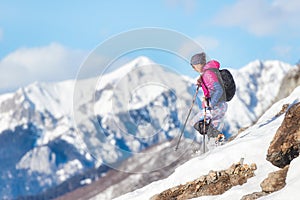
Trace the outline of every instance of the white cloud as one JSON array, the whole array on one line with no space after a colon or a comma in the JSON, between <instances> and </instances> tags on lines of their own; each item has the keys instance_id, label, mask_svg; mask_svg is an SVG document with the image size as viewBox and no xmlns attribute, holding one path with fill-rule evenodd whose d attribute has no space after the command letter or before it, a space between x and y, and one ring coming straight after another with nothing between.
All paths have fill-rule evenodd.
<instances>
[{"instance_id":1,"label":"white cloud","mask_svg":"<svg viewBox=\"0 0 300 200\"><path fill-rule=\"evenodd\" d=\"M239 0L233 5L227 6L216 16L215 21L218 24L225 26L235 26L240 27L256 35L261 36L267 35L274 34L278 31L285 30L295 30L300 31L299 27L300 23L299 19L300 13L300 4L298 0L291 0L287 1L283 0L275 0L271 1L265 0Z\"/></svg>"},{"instance_id":2,"label":"white cloud","mask_svg":"<svg viewBox=\"0 0 300 200\"><path fill-rule=\"evenodd\" d=\"M37 81L54 81L63 80L71 78L75 78L75 76L80 65L85 57L86 53L78 50L69 49L57 43L53 43L47 46L31 48L21 48L12 53L8 55L0 61L0 90L14 89L18 87L23 86L32 82Z\"/></svg>"}]
</instances>

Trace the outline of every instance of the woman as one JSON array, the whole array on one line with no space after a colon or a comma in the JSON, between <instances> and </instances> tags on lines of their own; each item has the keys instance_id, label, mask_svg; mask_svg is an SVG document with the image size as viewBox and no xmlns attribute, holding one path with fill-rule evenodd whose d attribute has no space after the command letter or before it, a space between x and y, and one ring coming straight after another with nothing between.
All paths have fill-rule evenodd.
<instances>
[{"instance_id":1,"label":"woman","mask_svg":"<svg viewBox=\"0 0 300 200\"><path fill-rule=\"evenodd\" d=\"M221 81L219 72L220 64L218 61L214 60L207 62L206 59L206 55L203 51L202 53L196 54L191 58L191 64L195 71L201 75L197 81L197 85L200 87L201 86L204 96L202 103L199 99L199 94L198 92L197 100L201 111L192 119L192 124L196 130L198 130L202 134L206 134L215 137L218 135L218 132L214 132L214 128L216 130L223 128L220 126L223 118L227 110L227 104L225 101L225 93ZM207 130L203 133L203 128L204 114L206 114L206 118L208 123L207 125L208 131ZM212 129L208 128L212 126Z\"/></svg>"}]
</instances>

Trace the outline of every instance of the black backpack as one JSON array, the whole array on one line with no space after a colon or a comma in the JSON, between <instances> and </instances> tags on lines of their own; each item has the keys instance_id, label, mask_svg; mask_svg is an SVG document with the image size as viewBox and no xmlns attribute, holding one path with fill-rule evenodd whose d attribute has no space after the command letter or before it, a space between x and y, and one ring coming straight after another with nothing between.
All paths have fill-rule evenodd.
<instances>
[{"instance_id":1,"label":"black backpack","mask_svg":"<svg viewBox=\"0 0 300 200\"><path fill-rule=\"evenodd\" d=\"M230 101L234 96L236 91L236 87L234 79L232 75L228 69L224 69L220 70L211 68L207 70L211 70L213 71L217 74L219 81L222 85L225 92L225 96L224 94L222 98L223 99L226 101Z\"/></svg>"}]
</instances>

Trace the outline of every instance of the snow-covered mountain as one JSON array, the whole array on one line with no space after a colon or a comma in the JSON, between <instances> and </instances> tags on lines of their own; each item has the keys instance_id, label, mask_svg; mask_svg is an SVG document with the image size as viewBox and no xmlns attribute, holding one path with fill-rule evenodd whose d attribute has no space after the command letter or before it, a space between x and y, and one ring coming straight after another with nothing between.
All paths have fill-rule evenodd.
<instances>
[{"instance_id":1,"label":"snow-covered mountain","mask_svg":"<svg viewBox=\"0 0 300 200\"><path fill-rule=\"evenodd\" d=\"M237 136L236 139L224 145L213 149L205 154L190 160L176 169L174 173L167 178L159 181L154 182L140 189L117 198L115 200L132 200L149 199L153 196L169 188L183 184L196 179L210 172L210 170L219 170L226 169L233 163L237 163L240 158L244 158L244 163L256 163L257 167L254 177L250 178L245 184L234 187L230 189L221 195L215 195L192 198L200 200L203 199L208 200L217 199L236 200L240 199L245 195L260 191L260 184L268 175L268 173L273 172L279 169L266 160L266 155L271 141L284 118L284 115L278 115L284 104L294 105L300 101L300 87L297 87L290 96L276 103L262 115L255 125L252 126ZM288 200L297 199L295 196L300 185L299 175L300 157L297 157L291 162L287 176L286 185L283 189L266 196L260 199L286 199Z\"/></svg>"},{"instance_id":2,"label":"snow-covered mountain","mask_svg":"<svg viewBox=\"0 0 300 200\"><path fill-rule=\"evenodd\" d=\"M0 166L1 170L0 175L0 195L4 198L12 198L27 195L34 195L60 184L77 174L84 174L87 170L105 166L117 168L121 161L153 145L164 142L178 136L191 102L192 96L190 89L193 79L184 78L170 70L157 65L145 57L140 57L114 71L97 78L76 81L72 80L56 83L34 83L13 93L0 96ZM282 78L292 66L276 61L261 62L256 61L237 71L232 70L238 87L237 94L229 104L228 114L225 120L225 131L235 133L238 128L250 125L270 106L279 89ZM185 134L193 138L194 130L188 125ZM107 169L90 177L92 181L98 179ZM151 171L156 170L155 163L146 170ZM71 185L69 189L75 189Z\"/></svg>"},{"instance_id":3,"label":"snow-covered mountain","mask_svg":"<svg viewBox=\"0 0 300 200\"><path fill-rule=\"evenodd\" d=\"M41 192L46 189L62 183L69 178L77 174L83 173L88 169L107 165L112 167L122 160L154 144L170 139L177 135L182 119L183 111L190 99L187 82L179 76L172 72L156 65L148 58L140 57L115 71L97 78L76 81L68 81L57 83L35 83L19 90L14 93L1 96L0 101L0 125L1 158L0 165L2 169L0 173L1 181L0 197L11 198L23 195L33 195ZM74 84L77 93L73 96ZM72 118L74 113L76 120ZM91 177L95 180L99 177Z\"/></svg>"},{"instance_id":4,"label":"snow-covered mountain","mask_svg":"<svg viewBox=\"0 0 300 200\"><path fill-rule=\"evenodd\" d=\"M276 97L279 91L282 80L290 69L295 68L290 65L279 61L267 61L263 62L257 60L250 63L242 68L238 70L232 70L233 75L237 84L237 91L235 97L229 102L228 113L225 117L226 124L230 124L230 132L235 133L238 129L252 124L273 104Z\"/></svg>"}]
</instances>

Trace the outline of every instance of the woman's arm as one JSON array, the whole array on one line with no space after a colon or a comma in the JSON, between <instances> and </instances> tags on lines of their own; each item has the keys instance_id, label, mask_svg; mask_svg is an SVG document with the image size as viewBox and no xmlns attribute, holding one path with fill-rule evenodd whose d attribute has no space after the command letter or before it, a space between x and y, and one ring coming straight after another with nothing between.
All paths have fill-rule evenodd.
<instances>
[{"instance_id":1,"label":"woman's arm","mask_svg":"<svg viewBox=\"0 0 300 200\"><path fill-rule=\"evenodd\" d=\"M211 91L211 96L210 101L211 107L214 107L219 101L223 94L223 89L220 83L219 82L215 82L214 85L214 89L212 93Z\"/></svg>"},{"instance_id":2,"label":"woman's arm","mask_svg":"<svg viewBox=\"0 0 300 200\"><path fill-rule=\"evenodd\" d=\"M210 106L212 107L216 105L219 101L223 94L223 90L222 86L219 82L218 77L214 71L207 69L203 75L203 82L206 87L207 88L209 92L209 96L205 96L210 98Z\"/></svg>"}]
</instances>

